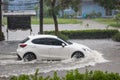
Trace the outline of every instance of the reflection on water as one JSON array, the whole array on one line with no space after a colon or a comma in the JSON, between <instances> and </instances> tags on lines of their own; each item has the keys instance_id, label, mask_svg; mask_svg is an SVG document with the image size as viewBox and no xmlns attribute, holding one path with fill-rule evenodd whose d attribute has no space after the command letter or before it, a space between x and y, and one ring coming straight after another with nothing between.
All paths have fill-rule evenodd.
<instances>
[{"instance_id":1,"label":"reflection on water","mask_svg":"<svg viewBox=\"0 0 120 80\"><path fill-rule=\"evenodd\" d=\"M19 61L15 59L11 59L5 60L6 59L0 60L0 72L3 72L1 73L0 74L0 76L6 76L15 75L26 74L30 73L28 74L33 74L38 67L40 73L44 72L44 73L52 71L54 71L59 70L57 71L64 70L69 70L73 69L82 68L86 66L93 66L97 63L104 63L109 61L105 59L104 59L101 53L100 53L96 51L93 52L95 53L89 53L85 58L77 59L68 59L60 61L39 61L35 60L30 62Z\"/></svg>"}]
</instances>

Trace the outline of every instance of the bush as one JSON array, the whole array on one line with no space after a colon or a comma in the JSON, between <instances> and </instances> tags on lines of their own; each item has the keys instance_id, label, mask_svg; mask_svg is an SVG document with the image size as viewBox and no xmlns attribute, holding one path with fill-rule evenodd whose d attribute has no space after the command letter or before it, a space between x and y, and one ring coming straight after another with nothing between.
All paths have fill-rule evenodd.
<instances>
[{"instance_id":1,"label":"bush","mask_svg":"<svg viewBox=\"0 0 120 80\"><path fill-rule=\"evenodd\" d=\"M62 39L64 40L68 40L70 38L68 36L63 34L59 33L57 36Z\"/></svg>"},{"instance_id":2,"label":"bush","mask_svg":"<svg viewBox=\"0 0 120 80\"><path fill-rule=\"evenodd\" d=\"M85 73L81 73L77 70L70 70L72 71L68 71L66 75L62 78L57 75L57 71L56 73L55 71L53 77L47 76L49 77L45 77L45 78L39 75L38 76L38 71L36 75L36 73L33 75L27 75L13 76L9 79L12 80L120 80L120 75L117 73L111 73L100 71L88 71L87 69Z\"/></svg>"},{"instance_id":3,"label":"bush","mask_svg":"<svg viewBox=\"0 0 120 80\"><path fill-rule=\"evenodd\" d=\"M97 18L101 17L102 14L100 12L96 13L93 9L93 11L85 16L88 18Z\"/></svg>"},{"instance_id":4,"label":"bush","mask_svg":"<svg viewBox=\"0 0 120 80\"><path fill-rule=\"evenodd\" d=\"M77 30L73 31L61 31L60 33L65 35L69 37L71 39L98 39L109 38L113 38L111 37L120 31L117 30ZM47 34L51 34L55 32L53 31L47 31L45 33Z\"/></svg>"},{"instance_id":5,"label":"bush","mask_svg":"<svg viewBox=\"0 0 120 80\"><path fill-rule=\"evenodd\" d=\"M120 42L120 32L116 34L111 38L114 40Z\"/></svg>"},{"instance_id":6,"label":"bush","mask_svg":"<svg viewBox=\"0 0 120 80\"><path fill-rule=\"evenodd\" d=\"M0 41L3 41L4 40L4 36L3 31L0 35Z\"/></svg>"}]
</instances>

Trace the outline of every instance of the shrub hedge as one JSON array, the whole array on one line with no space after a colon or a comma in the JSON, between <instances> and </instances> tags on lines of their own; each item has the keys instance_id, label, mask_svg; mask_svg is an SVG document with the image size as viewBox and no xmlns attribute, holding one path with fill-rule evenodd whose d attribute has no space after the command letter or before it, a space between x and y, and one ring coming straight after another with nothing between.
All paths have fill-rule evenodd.
<instances>
[{"instance_id":1,"label":"shrub hedge","mask_svg":"<svg viewBox=\"0 0 120 80\"><path fill-rule=\"evenodd\" d=\"M3 31L0 35L0 41L3 41L4 40L4 36Z\"/></svg>"},{"instance_id":2,"label":"shrub hedge","mask_svg":"<svg viewBox=\"0 0 120 80\"><path fill-rule=\"evenodd\" d=\"M68 30L64 31L60 31L60 33L65 35L69 37L71 39L98 39L109 38L113 38L111 37L120 31L116 30L110 30L106 29L104 30L76 30L66 31ZM55 32L53 31L46 31L45 34L52 34Z\"/></svg>"},{"instance_id":3,"label":"shrub hedge","mask_svg":"<svg viewBox=\"0 0 120 80\"><path fill-rule=\"evenodd\" d=\"M120 42L120 32L116 34L112 37L113 40L116 41Z\"/></svg>"},{"instance_id":4,"label":"shrub hedge","mask_svg":"<svg viewBox=\"0 0 120 80\"><path fill-rule=\"evenodd\" d=\"M38 69L34 75L27 75L23 74L25 75L15 76L13 76L9 79L12 80L120 80L120 75L117 73L111 73L100 71L88 71L87 69L85 73L81 73L77 70L72 70L67 72L67 74L63 77L62 78L58 76L57 72L54 72L54 74L51 78L50 76L46 77L40 76L38 73Z\"/></svg>"}]
</instances>

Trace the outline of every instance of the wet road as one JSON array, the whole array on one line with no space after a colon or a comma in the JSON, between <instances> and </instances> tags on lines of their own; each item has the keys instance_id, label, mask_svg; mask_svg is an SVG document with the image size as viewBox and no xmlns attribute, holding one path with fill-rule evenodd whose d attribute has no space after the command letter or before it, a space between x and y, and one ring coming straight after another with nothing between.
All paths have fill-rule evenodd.
<instances>
[{"instance_id":1,"label":"wet road","mask_svg":"<svg viewBox=\"0 0 120 80\"><path fill-rule=\"evenodd\" d=\"M96 39L92 40L72 40L70 41L75 42L86 45L92 49L96 50L94 54L93 53L89 55L90 56L83 59L78 60L72 59L70 59L62 61L53 61L55 62L49 61L35 61L24 63L26 62L21 61L17 61L16 59L16 55L14 55L17 47L18 42L0 42L0 52L1 52L0 56L4 56L2 57L0 57L0 71L0 76L21 75L20 74L26 73L27 74L33 74L37 68L40 70L40 74L45 76L50 75L52 75L53 71L57 71L60 76L66 75L65 74L67 69L68 70L75 69L79 69L80 72L84 72L87 65L88 70L100 70L114 72L120 73L120 62L119 64L120 58L120 44L119 42L115 42L109 39L103 39L99 40Z\"/></svg>"}]
</instances>

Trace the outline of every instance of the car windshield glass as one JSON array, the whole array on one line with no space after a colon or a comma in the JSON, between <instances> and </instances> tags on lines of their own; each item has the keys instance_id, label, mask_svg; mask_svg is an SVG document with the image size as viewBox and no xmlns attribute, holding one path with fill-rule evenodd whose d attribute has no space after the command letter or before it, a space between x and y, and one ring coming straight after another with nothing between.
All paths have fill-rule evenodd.
<instances>
[{"instance_id":1,"label":"car windshield glass","mask_svg":"<svg viewBox=\"0 0 120 80\"><path fill-rule=\"evenodd\" d=\"M24 43L30 39L28 37L23 40L19 42L21 43Z\"/></svg>"}]
</instances>

